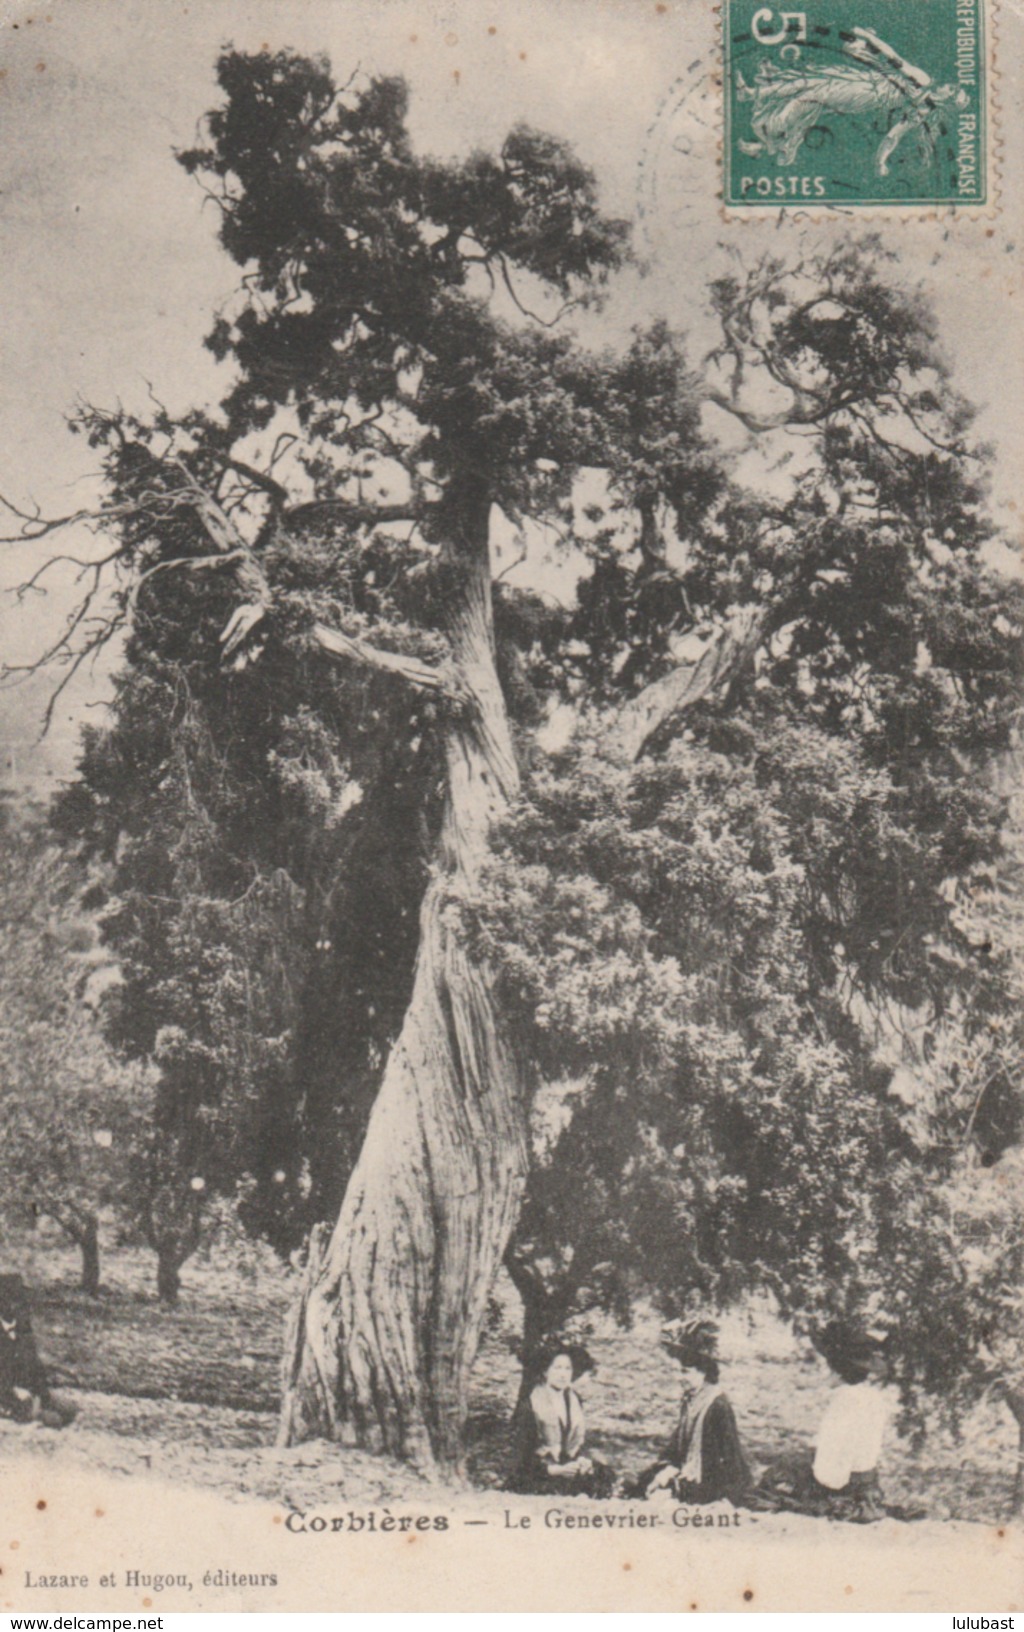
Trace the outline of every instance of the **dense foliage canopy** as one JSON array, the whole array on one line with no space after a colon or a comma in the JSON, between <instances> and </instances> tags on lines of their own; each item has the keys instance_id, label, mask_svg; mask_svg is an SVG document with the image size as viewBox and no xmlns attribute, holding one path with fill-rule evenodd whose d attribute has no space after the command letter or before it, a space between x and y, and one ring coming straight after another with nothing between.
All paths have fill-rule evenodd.
<instances>
[{"instance_id":1,"label":"dense foliage canopy","mask_svg":"<svg viewBox=\"0 0 1024 1632\"><path fill-rule=\"evenodd\" d=\"M585 351L571 331L572 306L595 299L627 255L624 226L600 215L593 178L558 140L519 128L497 154L441 163L412 152L398 80L335 86L323 61L227 52L218 68L225 101L184 163L219 200L222 245L244 271L237 304L217 319L208 341L231 375L220 406L176 420L86 411L78 425L104 454L127 645L109 727L88 733L79 782L61 801L60 826L108 858L115 877L105 925L126 977L109 1006L111 1034L130 1055L159 1064L162 1149L179 1182L240 1195L251 1224L285 1247L337 1207L412 986L419 906L436 861L447 743L467 700L454 670L476 539L519 529L526 569L485 594L522 780L477 876L451 880L448 921L496 984L537 1084L532 1178L508 1264L544 1324L594 1300L624 1310L640 1288L676 1302L764 1285L808 1320L864 1294L901 1175L929 1166L893 1053L908 1025L934 1040L953 1022L967 1044L1007 1012L1009 953L978 942L957 903L1001 851L1006 799L988 770L1012 742L1020 704L1021 589L991 569L985 467L926 302L871 239L799 261L766 258L710 286L720 342L698 370L668 324L653 322L620 354ZM556 530L578 580L573 604L553 603L529 552L539 527ZM741 480L713 433L724 413L764 446L760 475Z\"/></svg>"}]
</instances>

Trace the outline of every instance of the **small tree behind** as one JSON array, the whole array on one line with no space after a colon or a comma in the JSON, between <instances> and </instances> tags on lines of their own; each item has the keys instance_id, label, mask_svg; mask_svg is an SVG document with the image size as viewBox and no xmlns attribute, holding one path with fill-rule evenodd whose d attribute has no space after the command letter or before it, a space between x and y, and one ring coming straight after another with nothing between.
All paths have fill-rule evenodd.
<instances>
[{"instance_id":1,"label":"small tree behind","mask_svg":"<svg viewBox=\"0 0 1024 1632\"><path fill-rule=\"evenodd\" d=\"M152 1097L150 1073L118 1060L101 1036L93 1009L82 998L90 967L81 960L95 938L91 928L74 910L75 879L67 864L57 858L40 825L22 825L4 811L3 854L0 863L0 1204L9 1220L50 1216L82 1252L82 1289L95 1296L100 1287L100 1212L109 1207L130 1213L149 1134Z\"/></svg>"}]
</instances>

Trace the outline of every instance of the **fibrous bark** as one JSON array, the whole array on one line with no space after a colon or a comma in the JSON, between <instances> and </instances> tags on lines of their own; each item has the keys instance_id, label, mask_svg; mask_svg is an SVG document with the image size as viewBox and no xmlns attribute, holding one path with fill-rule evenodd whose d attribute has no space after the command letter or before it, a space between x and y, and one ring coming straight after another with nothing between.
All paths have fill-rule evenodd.
<instances>
[{"instance_id":1,"label":"fibrous bark","mask_svg":"<svg viewBox=\"0 0 1024 1632\"><path fill-rule=\"evenodd\" d=\"M453 569L447 631L459 704L449 713L446 729L446 797L438 857L420 909L420 942L410 1003L387 1064L360 1155L334 1228L319 1227L311 1236L302 1288L288 1321L280 1439L287 1444L317 1434L410 1458L422 1466L459 1463L467 1387L490 1291L517 1215L527 1167L526 1078L502 1025L489 972L468 954L446 905L452 882L473 879L486 852L488 832L518 787L518 771L494 659L486 505L463 503L449 560Z\"/></svg>"}]
</instances>

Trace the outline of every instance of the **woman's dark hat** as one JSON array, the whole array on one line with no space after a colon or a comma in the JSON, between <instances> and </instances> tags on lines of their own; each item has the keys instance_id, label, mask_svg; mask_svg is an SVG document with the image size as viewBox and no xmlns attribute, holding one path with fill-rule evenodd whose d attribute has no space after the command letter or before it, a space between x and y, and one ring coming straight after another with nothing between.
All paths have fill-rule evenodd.
<instances>
[{"instance_id":1,"label":"woman's dark hat","mask_svg":"<svg viewBox=\"0 0 1024 1632\"><path fill-rule=\"evenodd\" d=\"M596 1370L596 1363L583 1345L571 1340L564 1340L556 1337L548 1339L532 1351L528 1359L529 1374L542 1380L553 1360L558 1356L564 1354L570 1359L574 1381L587 1373Z\"/></svg>"},{"instance_id":2,"label":"woman's dark hat","mask_svg":"<svg viewBox=\"0 0 1024 1632\"><path fill-rule=\"evenodd\" d=\"M698 1317L670 1321L662 1327L660 1339L663 1348L683 1365L700 1365L718 1359L718 1328L712 1320Z\"/></svg>"},{"instance_id":3,"label":"woman's dark hat","mask_svg":"<svg viewBox=\"0 0 1024 1632\"><path fill-rule=\"evenodd\" d=\"M841 1373L852 1370L866 1371L872 1359L885 1355L891 1344L891 1333L878 1326L867 1326L845 1321L836 1321L823 1328L814 1344L830 1366Z\"/></svg>"}]
</instances>

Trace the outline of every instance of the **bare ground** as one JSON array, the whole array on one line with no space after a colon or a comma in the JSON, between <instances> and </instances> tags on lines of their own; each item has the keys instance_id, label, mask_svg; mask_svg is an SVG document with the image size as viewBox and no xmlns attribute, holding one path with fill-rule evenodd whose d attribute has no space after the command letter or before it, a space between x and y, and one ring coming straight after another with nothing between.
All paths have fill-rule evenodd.
<instances>
[{"instance_id":1,"label":"bare ground","mask_svg":"<svg viewBox=\"0 0 1024 1632\"><path fill-rule=\"evenodd\" d=\"M76 1254L38 1233L21 1241L8 1240L1 1267L22 1273L30 1287L37 1341L60 1393L78 1408L75 1423L62 1431L0 1423L0 1460L42 1459L97 1474L150 1477L177 1486L198 1487L234 1500L264 1500L304 1509L347 1502L361 1506L427 1499L479 1504L501 1488L506 1453L508 1418L519 1385L513 1352L517 1306L512 1289L500 1288L495 1320L483 1343L474 1378L468 1434L470 1489L439 1488L397 1462L321 1442L285 1450L274 1448L281 1327L290 1292L290 1274L270 1256L243 1246L186 1264L180 1305L169 1310L154 1300L154 1258L141 1250L122 1248L106 1255L103 1294L95 1301L76 1290ZM762 1309L723 1322L724 1378L751 1461L760 1466L782 1452L810 1443L831 1386L823 1364ZM988 1406L966 1421L959 1443L935 1426L918 1449L891 1434L881 1470L889 1499L925 1510L930 1519L999 1525L1009 1508L1016 1434L1007 1414ZM649 1315L626 1332L600 1320L587 1340L598 1369L584 1384L593 1451L620 1471L634 1472L655 1458L679 1408L676 1370L657 1347L657 1320ZM792 1519L797 1528L824 1522Z\"/></svg>"}]
</instances>

